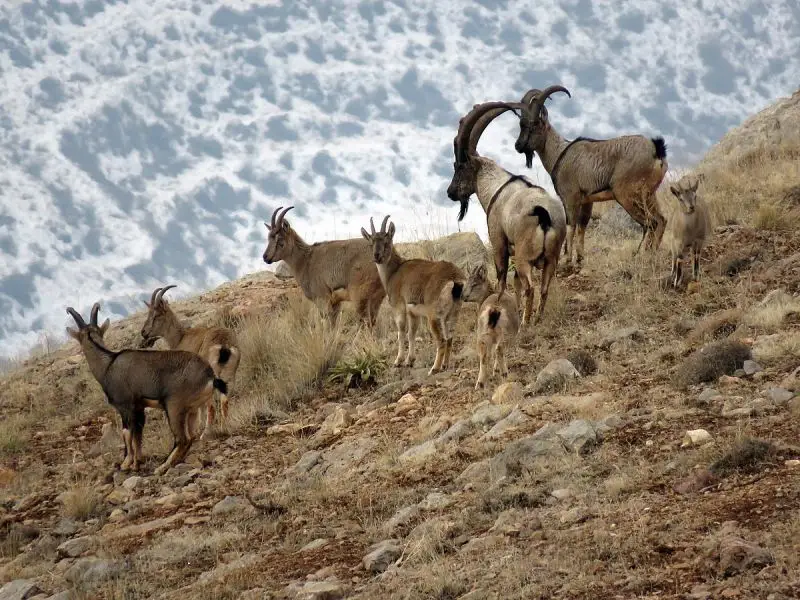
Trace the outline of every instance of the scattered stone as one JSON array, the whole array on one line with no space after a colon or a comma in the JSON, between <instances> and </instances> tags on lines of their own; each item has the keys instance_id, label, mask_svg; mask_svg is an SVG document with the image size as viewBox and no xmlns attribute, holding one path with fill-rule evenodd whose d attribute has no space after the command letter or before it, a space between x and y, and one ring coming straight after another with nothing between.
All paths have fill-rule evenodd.
<instances>
[{"instance_id":1,"label":"scattered stone","mask_svg":"<svg viewBox=\"0 0 800 600\"><path fill-rule=\"evenodd\" d=\"M796 468L800 467L800 460L796 459L789 459L784 462L786 467L792 468Z\"/></svg>"},{"instance_id":2,"label":"scattered stone","mask_svg":"<svg viewBox=\"0 0 800 600\"><path fill-rule=\"evenodd\" d=\"M129 477L122 482L122 487L128 491L132 491L136 489L144 479L140 476L133 476Z\"/></svg>"},{"instance_id":3,"label":"scattered stone","mask_svg":"<svg viewBox=\"0 0 800 600\"><path fill-rule=\"evenodd\" d=\"M65 579L74 585L79 586L88 586L115 578L123 571L124 566L122 562L118 561L91 557L79 559L65 572Z\"/></svg>"},{"instance_id":4,"label":"scattered stone","mask_svg":"<svg viewBox=\"0 0 800 600\"><path fill-rule=\"evenodd\" d=\"M213 506L211 513L213 517L218 517L253 514L255 513L255 508L247 499L235 496L227 496Z\"/></svg>"},{"instance_id":5,"label":"scattered stone","mask_svg":"<svg viewBox=\"0 0 800 600\"><path fill-rule=\"evenodd\" d=\"M59 521L53 529L52 534L60 536L72 536L82 529L79 523L72 519L64 518Z\"/></svg>"},{"instance_id":6,"label":"scattered stone","mask_svg":"<svg viewBox=\"0 0 800 600\"><path fill-rule=\"evenodd\" d=\"M511 407L507 405L485 404L477 407L473 413L471 420L472 424L480 427L493 425L497 422L509 415L511 411Z\"/></svg>"},{"instance_id":7,"label":"scattered stone","mask_svg":"<svg viewBox=\"0 0 800 600\"><path fill-rule=\"evenodd\" d=\"M0 600L28 600L42 591L37 586L33 581L29 580L20 579L8 582L0 588Z\"/></svg>"},{"instance_id":8,"label":"scattered stone","mask_svg":"<svg viewBox=\"0 0 800 600\"><path fill-rule=\"evenodd\" d=\"M211 570L204 573L198 578L197 583L201 585L207 584L218 581L222 581L234 573L247 570L249 569L262 558L259 554L254 553L250 553L225 563L220 564Z\"/></svg>"},{"instance_id":9,"label":"scattered stone","mask_svg":"<svg viewBox=\"0 0 800 600\"><path fill-rule=\"evenodd\" d=\"M538 459L543 456L557 456L565 454L565 449L561 441L552 437L542 438L536 434L507 444L504 450L492 458L489 463L489 472L495 477L502 477L506 476L515 477L531 470ZM482 461L469 466L459 477L468 478L467 471L474 465L481 465ZM485 466L474 467L485 472Z\"/></svg>"},{"instance_id":10,"label":"scattered stone","mask_svg":"<svg viewBox=\"0 0 800 600\"><path fill-rule=\"evenodd\" d=\"M781 388L776 387L772 387L767 390L766 395L769 400L778 405L782 405L787 403L793 398L795 394L788 390Z\"/></svg>"},{"instance_id":11,"label":"scattered stone","mask_svg":"<svg viewBox=\"0 0 800 600\"><path fill-rule=\"evenodd\" d=\"M484 434L483 439L497 439L502 437L507 433L514 430L518 427L524 424L531 419L517 407L512 410L510 414L503 419L497 422L488 432Z\"/></svg>"},{"instance_id":12,"label":"scattered stone","mask_svg":"<svg viewBox=\"0 0 800 600\"><path fill-rule=\"evenodd\" d=\"M401 527L405 527L415 520L420 516L421 511L418 505L411 505L400 509L388 520L385 526L388 533L392 534Z\"/></svg>"},{"instance_id":13,"label":"scattered stone","mask_svg":"<svg viewBox=\"0 0 800 600\"><path fill-rule=\"evenodd\" d=\"M545 366L538 374L534 384L526 388L526 392L530 391L534 394L538 394L550 391L555 391L565 388L569 381L579 378L581 375L570 361L564 358L560 358L552 361Z\"/></svg>"},{"instance_id":14,"label":"scattered stone","mask_svg":"<svg viewBox=\"0 0 800 600\"><path fill-rule=\"evenodd\" d=\"M542 524L538 516L531 512L515 508L511 508L502 512L497 518L489 531L492 533L501 534L510 537L528 538L532 532L542 529Z\"/></svg>"},{"instance_id":15,"label":"scattered stone","mask_svg":"<svg viewBox=\"0 0 800 600\"><path fill-rule=\"evenodd\" d=\"M709 432L704 429L696 429L694 430L688 430L685 434L682 442L681 447L697 446L705 444L713 441L713 438Z\"/></svg>"},{"instance_id":16,"label":"scattered stone","mask_svg":"<svg viewBox=\"0 0 800 600\"><path fill-rule=\"evenodd\" d=\"M756 544L743 539L737 532L735 522L725 522L722 527L721 531L707 543L708 555L718 574L726 578L753 569L759 569L774 563L774 558L769 551Z\"/></svg>"},{"instance_id":17,"label":"scattered stone","mask_svg":"<svg viewBox=\"0 0 800 600\"><path fill-rule=\"evenodd\" d=\"M592 423L586 420L578 419L569 423L569 425L557 431L556 434L568 449L582 455L587 453L592 450L595 446L602 442L602 434L598 433Z\"/></svg>"},{"instance_id":18,"label":"scattered stone","mask_svg":"<svg viewBox=\"0 0 800 600\"><path fill-rule=\"evenodd\" d=\"M119 508L114 508L116 509L112 510L108 517L109 521L114 523L119 522L125 519L127 515L126 515L125 511Z\"/></svg>"},{"instance_id":19,"label":"scattered stone","mask_svg":"<svg viewBox=\"0 0 800 600\"><path fill-rule=\"evenodd\" d=\"M720 480L708 469L703 469L689 476L674 486L674 491L683 495L698 492L715 484Z\"/></svg>"},{"instance_id":20,"label":"scattered stone","mask_svg":"<svg viewBox=\"0 0 800 600\"><path fill-rule=\"evenodd\" d=\"M584 507L575 507L562 513L559 520L562 525L570 526L582 523L588 520L594 516L589 510Z\"/></svg>"},{"instance_id":21,"label":"scattered stone","mask_svg":"<svg viewBox=\"0 0 800 600\"><path fill-rule=\"evenodd\" d=\"M746 376L752 376L760 372L764 369L755 361L751 359L743 361L742 369Z\"/></svg>"},{"instance_id":22,"label":"scattered stone","mask_svg":"<svg viewBox=\"0 0 800 600\"><path fill-rule=\"evenodd\" d=\"M646 340L644 333L636 327L628 327L616 330L605 336L597 345L601 349L606 350L610 349L612 345L626 340L630 340L636 342L640 342Z\"/></svg>"},{"instance_id":23,"label":"scattered stone","mask_svg":"<svg viewBox=\"0 0 800 600\"><path fill-rule=\"evenodd\" d=\"M345 592L344 587L340 583L333 581L314 581L310 582L306 582L300 590L298 590L296 597L299 600L339 600L345 597Z\"/></svg>"},{"instance_id":24,"label":"scattered stone","mask_svg":"<svg viewBox=\"0 0 800 600\"><path fill-rule=\"evenodd\" d=\"M292 470L296 473L308 473L313 467L319 463L322 457L322 452L315 450L310 450L305 452L291 470Z\"/></svg>"},{"instance_id":25,"label":"scattered stone","mask_svg":"<svg viewBox=\"0 0 800 600\"><path fill-rule=\"evenodd\" d=\"M76 558L89 551L93 548L95 543L93 538L90 536L83 536L68 540L60 544L56 549L57 553L60 557Z\"/></svg>"},{"instance_id":26,"label":"scattered stone","mask_svg":"<svg viewBox=\"0 0 800 600\"><path fill-rule=\"evenodd\" d=\"M521 401L523 394L523 388L518 382L507 382L499 385L493 394L491 400L492 404L503 405L515 405Z\"/></svg>"},{"instance_id":27,"label":"scattered stone","mask_svg":"<svg viewBox=\"0 0 800 600\"><path fill-rule=\"evenodd\" d=\"M571 498L573 494L571 489L567 488L557 489L552 491L550 495L558 500L562 501Z\"/></svg>"},{"instance_id":28,"label":"scattered stone","mask_svg":"<svg viewBox=\"0 0 800 600\"><path fill-rule=\"evenodd\" d=\"M422 406L415 396L409 393L405 393L396 403L394 410L394 415L401 415L406 414L414 410L418 410L422 408Z\"/></svg>"},{"instance_id":29,"label":"scattered stone","mask_svg":"<svg viewBox=\"0 0 800 600\"><path fill-rule=\"evenodd\" d=\"M417 505L422 510L430 511L435 510L440 510L451 506L455 501L451 496L438 492L430 492L428 496Z\"/></svg>"},{"instance_id":30,"label":"scattered stone","mask_svg":"<svg viewBox=\"0 0 800 600\"><path fill-rule=\"evenodd\" d=\"M303 437L311 435L318 430L319 426L314 424L286 423L270 426L266 431L266 435L272 435L289 434Z\"/></svg>"},{"instance_id":31,"label":"scattered stone","mask_svg":"<svg viewBox=\"0 0 800 600\"><path fill-rule=\"evenodd\" d=\"M125 488L115 488L104 498L108 503L112 505L121 505L126 503L130 500L132 495L131 491Z\"/></svg>"},{"instance_id":32,"label":"scattered stone","mask_svg":"<svg viewBox=\"0 0 800 600\"><path fill-rule=\"evenodd\" d=\"M437 442L441 444L445 444L453 441L457 442L469 436L474 431L475 427L470 419L462 419L452 424L448 429L437 438Z\"/></svg>"},{"instance_id":33,"label":"scattered stone","mask_svg":"<svg viewBox=\"0 0 800 600\"><path fill-rule=\"evenodd\" d=\"M708 387L701 392L698 397L698 404L705 405L716 399L721 397L721 395L716 389L712 387Z\"/></svg>"},{"instance_id":34,"label":"scattered stone","mask_svg":"<svg viewBox=\"0 0 800 600\"><path fill-rule=\"evenodd\" d=\"M424 462L439 452L435 440L430 440L418 445L412 447L408 449L399 456L399 460L402 462Z\"/></svg>"},{"instance_id":35,"label":"scattered stone","mask_svg":"<svg viewBox=\"0 0 800 600\"><path fill-rule=\"evenodd\" d=\"M753 407L747 406L749 407L743 407L727 410L723 410L720 415L727 418L747 418L752 416L755 412Z\"/></svg>"},{"instance_id":36,"label":"scattered stone","mask_svg":"<svg viewBox=\"0 0 800 600\"><path fill-rule=\"evenodd\" d=\"M370 547L370 552L362 559L362 563L365 569L371 573L380 573L384 571L401 556L402 550L398 540L391 539L382 541Z\"/></svg>"},{"instance_id":37,"label":"scattered stone","mask_svg":"<svg viewBox=\"0 0 800 600\"><path fill-rule=\"evenodd\" d=\"M319 538L310 542L301 548L298 552L306 552L316 550L320 548L325 547L330 541L324 538L323 538Z\"/></svg>"}]
</instances>

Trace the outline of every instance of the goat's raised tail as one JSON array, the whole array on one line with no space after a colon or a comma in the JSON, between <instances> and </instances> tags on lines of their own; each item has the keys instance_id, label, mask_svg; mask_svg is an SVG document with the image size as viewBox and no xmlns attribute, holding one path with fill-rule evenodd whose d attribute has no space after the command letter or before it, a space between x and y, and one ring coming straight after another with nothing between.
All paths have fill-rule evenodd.
<instances>
[{"instance_id":1,"label":"goat's raised tail","mask_svg":"<svg viewBox=\"0 0 800 600\"><path fill-rule=\"evenodd\" d=\"M667 146L665 141L663 137L650 138L655 146L655 158L662 160L666 159L667 155Z\"/></svg>"},{"instance_id":2,"label":"goat's raised tail","mask_svg":"<svg viewBox=\"0 0 800 600\"><path fill-rule=\"evenodd\" d=\"M530 264L536 266L543 260L546 255L546 244L547 234L552 225L552 220L548 211L543 206L535 206L530 214L538 218L538 224L543 233L542 242L542 251Z\"/></svg>"},{"instance_id":3,"label":"goat's raised tail","mask_svg":"<svg viewBox=\"0 0 800 600\"><path fill-rule=\"evenodd\" d=\"M490 328L494 329L497 325L501 316L501 311L496 308L492 308L488 314L487 323Z\"/></svg>"},{"instance_id":4,"label":"goat's raised tail","mask_svg":"<svg viewBox=\"0 0 800 600\"><path fill-rule=\"evenodd\" d=\"M214 378L213 382L213 386L215 390L216 390L221 394L226 396L228 390L227 383L223 380L218 378Z\"/></svg>"},{"instance_id":5,"label":"goat's raised tail","mask_svg":"<svg viewBox=\"0 0 800 600\"><path fill-rule=\"evenodd\" d=\"M453 282L452 293L452 298L457 301L461 299L463 293L464 283L456 281L457 282Z\"/></svg>"}]
</instances>

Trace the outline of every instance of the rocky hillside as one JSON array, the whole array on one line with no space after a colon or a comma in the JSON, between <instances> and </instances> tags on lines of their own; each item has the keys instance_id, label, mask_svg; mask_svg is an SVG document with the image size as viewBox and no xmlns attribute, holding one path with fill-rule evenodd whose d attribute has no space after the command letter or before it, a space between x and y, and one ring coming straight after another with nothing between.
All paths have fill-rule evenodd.
<instances>
[{"instance_id":1,"label":"rocky hillside","mask_svg":"<svg viewBox=\"0 0 800 600\"><path fill-rule=\"evenodd\" d=\"M399 599L620 598L797 598L800 594L800 296L800 218L791 202L800 139L785 138L780 149L759 145L732 171L708 170L705 192L718 222L702 258L703 278L675 290L661 287L669 266L668 252L632 258L639 233L598 224L587 235L587 262L581 273L560 272L542 324L523 333L509 356L509 381L494 380L486 391L474 391L477 368L472 329L477 307L466 305L457 331L455 369L430 377L425 374L433 356L429 334L421 332L417 367L401 370L385 366L395 352L394 333L386 306L374 336L347 319L337 330L323 324L292 282L262 273L173 305L188 322L222 322L237 327L244 355L232 400L232 419L210 440L196 443L186 462L157 477L152 474L172 443L161 413L150 410L145 435L146 466L137 474L115 472L122 450L117 421L73 343L28 361L3 378L0 433L0 599L61 598ZM405 249L433 256L468 246L473 261L487 259L484 251L468 236ZM108 342L118 348L135 342L143 314L113 324ZM734 133L722 143L736 145Z\"/></svg>"}]
</instances>

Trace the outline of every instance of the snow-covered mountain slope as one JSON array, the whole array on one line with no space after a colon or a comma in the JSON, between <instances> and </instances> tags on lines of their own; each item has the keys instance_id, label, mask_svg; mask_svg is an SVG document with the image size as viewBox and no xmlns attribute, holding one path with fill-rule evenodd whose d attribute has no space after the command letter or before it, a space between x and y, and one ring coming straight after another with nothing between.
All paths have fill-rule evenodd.
<instances>
[{"instance_id":1,"label":"snow-covered mountain slope","mask_svg":"<svg viewBox=\"0 0 800 600\"><path fill-rule=\"evenodd\" d=\"M157 285L178 283L177 297L263 267L264 225L275 206L295 204L290 220L308 240L356 236L369 217L391 213L404 240L455 231L457 209L443 193L452 173L452 141L459 117L477 101L518 98L529 88L561 83L573 91L572 100L558 94L549 105L552 122L566 135L603 137L634 132L665 135L673 167L693 161L732 126L781 95L791 93L800 79L800 12L796 2L702 1L683 6L649 0L631 3L488 0L453 2L418 0L219 2L195 0L53 0L22 3L12 0L0 5L0 356L21 352L46 332L62 333L68 304L85 311L97 299L108 316L127 314ZM481 150L516 172L525 172L523 159L513 151L516 119L506 115L487 131ZM475 205L460 227L484 233L483 213ZM553 189L539 166L527 174Z\"/></svg>"}]
</instances>

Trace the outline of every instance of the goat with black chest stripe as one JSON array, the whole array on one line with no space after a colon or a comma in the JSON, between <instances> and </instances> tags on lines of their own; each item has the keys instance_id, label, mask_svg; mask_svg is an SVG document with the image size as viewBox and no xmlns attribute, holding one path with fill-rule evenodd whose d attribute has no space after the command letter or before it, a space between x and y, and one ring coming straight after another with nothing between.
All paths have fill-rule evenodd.
<instances>
[{"instance_id":1,"label":"goat with black chest stripe","mask_svg":"<svg viewBox=\"0 0 800 600\"><path fill-rule=\"evenodd\" d=\"M268 244L263 255L264 263L269 264L282 260L288 265L307 299L324 304L325 315L335 322L340 310L340 303L347 300L354 304L358 315L370 328L374 327L385 292L373 263L370 245L363 239L332 240L308 244L297 233L285 218L286 213L294 207L280 207L273 212L271 224L264 223L268 231Z\"/></svg>"},{"instance_id":2,"label":"goat with black chest stripe","mask_svg":"<svg viewBox=\"0 0 800 600\"><path fill-rule=\"evenodd\" d=\"M408 351L404 362L404 366L412 366L415 359L415 342L419 318L427 318L430 331L437 345L436 356L429 374L448 369L456 320L463 302L462 293L466 278L461 270L451 262L419 259L404 260L394 249L393 238L395 231L394 223L390 223L387 231L386 225L389 219L388 214L383 220L380 231L375 231L374 222L370 218L371 234L362 227L361 234L372 245L373 259L395 317L398 334L398 353L393 366L400 366L403 356L404 336L408 336Z\"/></svg>"},{"instance_id":3,"label":"goat with black chest stripe","mask_svg":"<svg viewBox=\"0 0 800 600\"><path fill-rule=\"evenodd\" d=\"M603 140L597 140L580 137L570 141L563 138L549 121L544 102L555 92L571 93L562 85L553 85L544 90L531 89L523 97L519 123L520 131L515 146L516 151L525 155L528 168L532 166L532 155L537 152L545 169L550 175L557 194L565 204L568 228L565 252L577 268L582 263L585 231L591 217L594 202L616 200L643 229L643 235L637 251L647 239L646 248L655 249L659 247L666 225L666 220L660 212L656 198L656 192L668 169L666 144L662 137L648 138L641 135L629 135ZM577 232L577 242L572 243Z\"/></svg>"},{"instance_id":4,"label":"goat with black chest stripe","mask_svg":"<svg viewBox=\"0 0 800 600\"><path fill-rule=\"evenodd\" d=\"M518 305L521 286L525 296L522 324L527 325L531 318L534 283L533 270L537 268L542 270L540 300L535 313L534 323L539 322L546 304L549 287L558 263L561 246L566 235L566 218L562 203L522 176L511 174L492 160L477 154L477 145L482 133L492 120L507 111L522 109L520 103L488 102L477 105L460 120L458 132L454 140L454 174L447 191L448 197L461 203L459 221L465 216L471 194L476 194L487 216L488 233L492 246L500 296L505 290L510 256L512 252L515 260L515 288Z\"/></svg>"},{"instance_id":5,"label":"goat with black chest stripe","mask_svg":"<svg viewBox=\"0 0 800 600\"><path fill-rule=\"evenodd\" d=\"M176 285L170 285L153 291L150 302L145 304L148 308L148 314L141 331L142 342L141 347L151 347L159 338L163 338L171 349L190 351L200 355L208 361L217 377L225 382L229 392L232 388L240 359L240 353L235 333L231 329L223 327L184 327L163 297L164 293ZM206 436L214 422L215 408L212 402L207 408L207 416L201 439ZM228 416L228 393L220 394L220 407L223 420Z\"/></svg>"},{"instance_id":6,"label":"goat with black chest stripe","mask_svg":"<svg viewBox=\"0 0 800 600\"><path fill-rule=\"evenodd\" d=\"M138 470L142 459L142 438L145 421L145 408L159 407L165 410L174 441L173 448L164 462L156 469L155 474L162 474L173 465L183 460L191 447L193 439L192 433L199 410L212 402L214 393L226 393L225 382L215 377L213 369L204 359L195 353L179 350L154 351L135 349L126 349L118 352L108 349L102 341L109 324L108 319L101 325L96 324L100 305L96 302L91 311L89 324L70 306L66 311L74 320L78 328L67 328L68 334L79 342L90 370L102 388L109 403L120 413L125 453L120 468Z\"/></svg>"}]
</instances>

